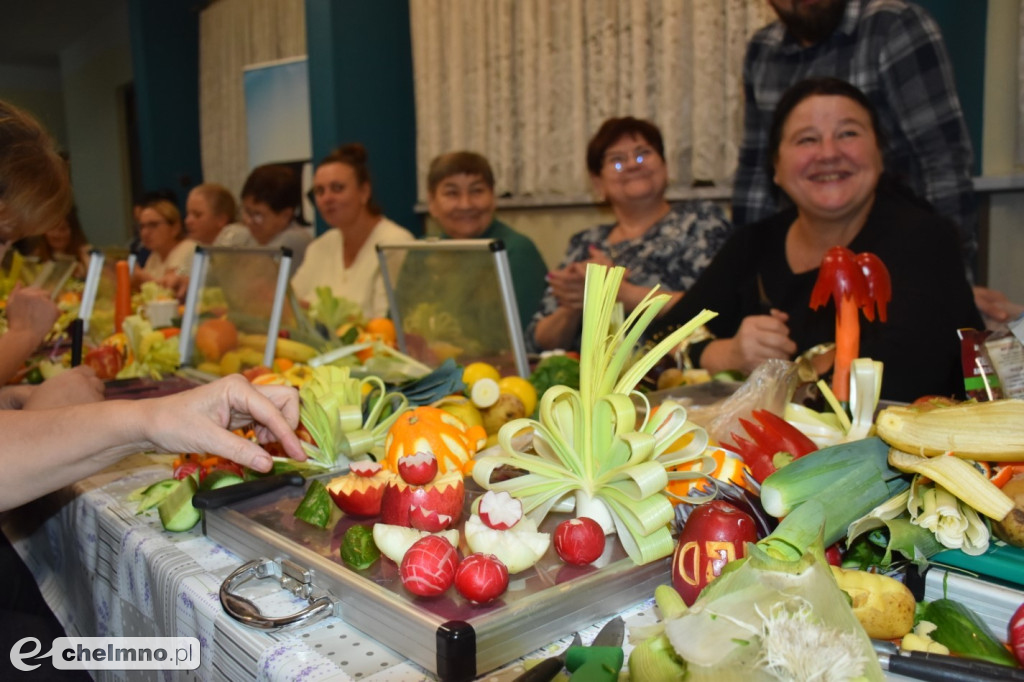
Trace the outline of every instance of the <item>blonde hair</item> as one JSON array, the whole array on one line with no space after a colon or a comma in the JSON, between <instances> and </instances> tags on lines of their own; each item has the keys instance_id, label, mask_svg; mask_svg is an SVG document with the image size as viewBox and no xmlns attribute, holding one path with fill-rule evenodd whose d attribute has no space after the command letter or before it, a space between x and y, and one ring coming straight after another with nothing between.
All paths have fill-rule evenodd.
<instances>
[{"instance_id":1,"label":"blonde hair","mask_svg":"<svg viewBox=\"0 0 1024 682\"><path fill-rule=\"evenodd\" d=\"M68 213L72 205L72 195L66 163L57 152L52 138L31 115L8 103L0 101L0 238L12 239L41 234L60 223Z\"/></svg>"},{"instance_id":2,"label":"blonde hair","mask_svg":"<svg viewBox=\"0 0 1024 682\"><path fill-rule=\"evenodd\" d=\"M151 209L155 211L170 224L178 228L175 238L178 242L185 238L184 227L182 223L180 211L174 203L166 199L156 199L145 203L142 207L144 209Z\"/></svg>"},{"instance_id":3,"label":"blonde hair","mask_svg":"<svg viewBox=\"0 0 1024 682\"><path fill-rule=\"evenodd\" d=\"M206 200L211 212L215 215L228 217L228 222L235 222L237 213L237 205L234 197L230 191L222 185L210 182L199 185L192 189L202 195Z\"/></svg>"}]
</instances>

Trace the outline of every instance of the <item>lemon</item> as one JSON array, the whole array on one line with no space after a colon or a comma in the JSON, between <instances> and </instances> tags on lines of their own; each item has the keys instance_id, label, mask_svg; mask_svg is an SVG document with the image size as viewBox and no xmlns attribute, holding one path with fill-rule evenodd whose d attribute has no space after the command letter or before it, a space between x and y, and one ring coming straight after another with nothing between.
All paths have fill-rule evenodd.
<instances>
[{"instance_id":1,"label":"lemon","mask_svg":"<svg viewBox=\"0 0 1024 682\"><path fill-rule=\"evenodd\" d=\"M491 379L496 382L501 378L500 372L494 366L484 362L476 361L465 366L462 375L462 379L468 391L479 379L486 378Z\"/></svg>"},{"instance_id":2,"label":"lemon","mask_svg":"<svg viewBox=\"0 0 1024 682\"><path fill-rule=\"evenodd\" d=\"M498 386L501 393L506 393L514 395L520 399L525 409L526 416L532 415L536 408L538 400L538 395L535 387L528 380L518 376L512 376L501 377L498 381Z\"/></svg>"}]
</instances>

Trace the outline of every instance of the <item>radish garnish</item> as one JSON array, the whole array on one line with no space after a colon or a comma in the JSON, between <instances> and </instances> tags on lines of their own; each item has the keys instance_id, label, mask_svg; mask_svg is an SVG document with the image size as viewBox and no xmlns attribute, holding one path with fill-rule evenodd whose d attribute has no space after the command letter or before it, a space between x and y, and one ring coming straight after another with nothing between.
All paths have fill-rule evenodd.
<instances>
[{"instance_id":1,"label":"radish garnish","mask_svg":"<svg viewBox=\"0 0 1024 682\"><path fill-rule=\"evenodd\" d=\"M397 464L398 473L405 482L411 485L424 485L433 480L438 471L438 464L436 456L431 452L416 452L416 453L399 458Z\"/></svg>"},{"instance_id":2,"label":"radish garnish","mask_svg":"<svg viewBox=\"0 0 1024 682\"><path fill-rule=\"evenodd\" d=\"M429 597L440 595L450 587L454 579L458 558L456 549L447 539L436 535L429 535L415 542L404 555L400 568L400 575L403 585L411 592L419 596Z\"/></svg>"},{"instance_id":3,"label":"radish garnish","mask_svg":"<svg viewBox=\"0 0 1024 682\"><path fill-rule=\"evenodd\" d=\"M523 508L521 500L513 497L507 492L487 491L480 499L478 511L480 517L484 524L490 528L497 530L506 530L516 525L523 516Z\"/></svg>"}]
</instances>

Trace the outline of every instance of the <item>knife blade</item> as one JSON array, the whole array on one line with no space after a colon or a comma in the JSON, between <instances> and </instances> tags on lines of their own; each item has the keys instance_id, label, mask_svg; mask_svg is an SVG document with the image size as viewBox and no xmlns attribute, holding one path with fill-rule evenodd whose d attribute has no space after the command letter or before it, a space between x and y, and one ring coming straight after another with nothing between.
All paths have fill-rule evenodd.
<instances>
[{"instance_id":1,"label":"knife blade","mask_svg":"<svg viewBox=\"0 0 1024 682\"><path fill-rule=\"evenodd\" d=\"M301 486L305 483L305 479L299 472L287 472L259 478L215 489L196 492L192 499L192 505L198 509L215 509L287 486Z\"/></svg>"},{"instance_id":2,"label":"knife blade","mask_svg":"<svg viewBox=\"0 0 1024 682\"><path fill-rule=\"evenodd\" d=\"M625 625L621 616L616 616L604 625L589 647L571 647L567 650L565 666L571 673L570 679L575 679L579 682L616 682L624 661L624 653L621 647L624 637Z\"/></svg>"},{"instance_id":3,"label":"knife blade","mask_svg":"<svg viewBox=\"0 0 1024 682\"><path fill-rule=\"evenodd\" d=\"M1024 682L1024 669L1011 667L980 660L921 651L903 652L894 644L886 641L872 640L879 661L883 669L890 672L930 682L959 682L966 679L976 680L980 682L1011 681Z\"/></svg>"},{"instance_id":4,"label":"knife blade","mask_svg":"<svg viewBox=\"0 0 1024 682\"><path fill-rule=\"evenodd\" d=\"M549 657L543 660L522 674L514 678L513 682L548 682L554 678L564 667L566 654L569 648L582 645L582 641L578 632L574 635L569 647L558 655Z\"/></svg>"}]
</instances>

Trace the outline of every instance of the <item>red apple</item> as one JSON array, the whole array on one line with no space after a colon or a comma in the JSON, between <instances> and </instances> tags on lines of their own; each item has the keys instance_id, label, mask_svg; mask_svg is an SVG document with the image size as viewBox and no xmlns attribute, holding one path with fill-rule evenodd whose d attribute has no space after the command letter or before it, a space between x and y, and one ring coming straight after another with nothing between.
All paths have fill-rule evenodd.
<instances>
[{"instance_id":1,"label":"red apple","mask_svg":"<svg viewBox=\"0 0 1024 682\"><path fill-rule=\"evenodd\" d=\"M447 539L436 535L428 535L416 541L403 556L400 568L400 575L403 585L414 594L427 597L440 595L450 587L454 579L458 558L457 550Z\"/></svg>"},{"instance_id":2,"label":"red apple","mask_svg":"<svg viewBox=\"0 0 1024 682\"><path fill-rule=\"evenodd\" d=\"M415 513L421 518L427 518L430 513L451 518L448 527L457 522L461 516L465 494L462 472L452 471L437 477L425 486L410 485L397 476L392 476L384 488L380 512L383 523L410 527L412 524L410 516L413 509L422 508Z\"/></svg>"},{"instance_id":3,"label":"red apple","mask_svg":"<svg viewBox=\"0 0 1024 682\"><path fill-rule=\"evenodd\" d=\"M687 605L692 605L703 588L721 573L726 564L730 561L744 556L746 542L757 542L757 527L750 514L722 500L714 500L697 507L690 515L681 532L672 562L672 583Z\"/></svg>"},{"instance_id":4,"label":"red apple","mask_svg":"<svg viewBox=\"0 0 1024 682\"><path fill-rule=\"evenodd\" d=\"M556 528L554 536L554 547L560 558L567 563L575 565L586 565L592 563L603 554L605 547L605 534L600 524L588 517L580 517L561 522Z\"/></svg>"},{"instance_id":5,"label":"red apple","mask_svg":"<svg viewBox=\"0 0 1024 682\"><path fill-rule=\"evenodd\" d=\"M431 452L417 452L411 455L400 457L397 461L398 474L405 482L415 486L422 486L433 480L438 471L438 464L436 456Z\"/></svg>"},{"instance_id":6,"label":"red apple","mask_svg":"<svg viewBox=\"0 0 1024 682\"><path fill-rule=\"evenodd\" d=\"M380 514L385 487L390 479L394 478L391 473L378 468L377 472L369 476L353 471L333 479L326 486L327 490L338 507L348 515L362 517L370 517Z\"/></svg>"}]
</instances>

